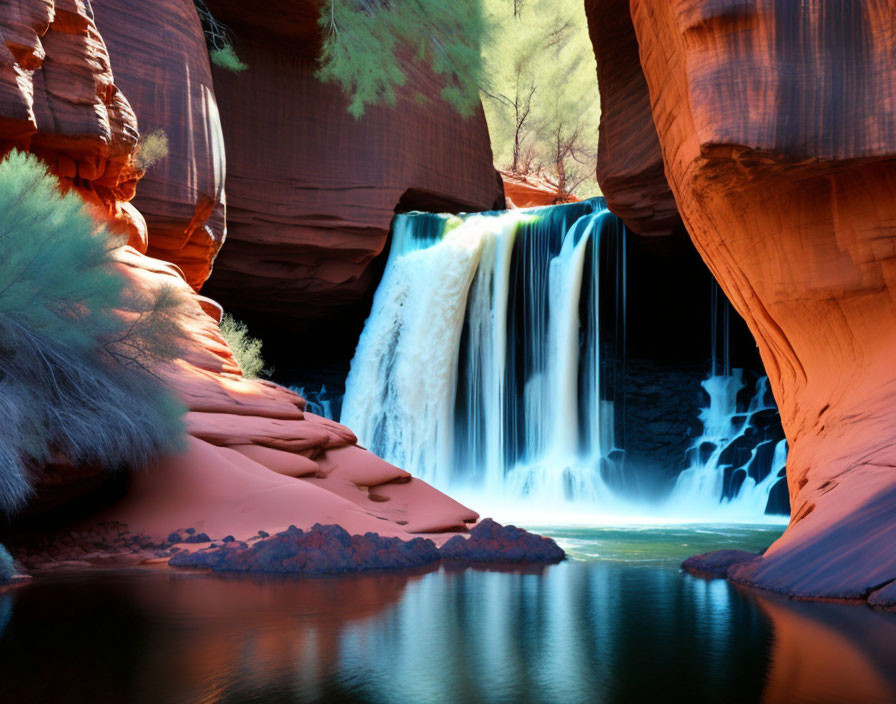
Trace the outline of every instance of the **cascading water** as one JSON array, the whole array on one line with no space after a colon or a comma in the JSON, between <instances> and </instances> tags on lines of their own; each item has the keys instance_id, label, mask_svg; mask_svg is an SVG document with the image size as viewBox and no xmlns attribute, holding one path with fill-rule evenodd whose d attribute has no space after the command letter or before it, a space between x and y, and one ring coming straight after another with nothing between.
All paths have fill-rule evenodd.
<instances>
[{"instance_id":1,"label":"cascading water","mask_svg":"<svg viewBox=\"0 0 896 704\"><path fill-rule=\"evenodd\" d=\"M601 398L599 320L602 240L622 237L622 226L599 199L550 208L456 217L413 214L396 217L389 261L348 375L342 419L372 451L442 488L473 487L494 495L536 497L541 501L597 503L609 496L599 468L612 444L612 412Z\"/></svg>"},{"instance_id":2,"label":"cascading water","mask_svg":"<svg viewBox=\"0 0 896 704\"><path fill-rule=\"evenodd\" d=\"M294 386L289 388L305 399L306 403L306 410L316 415L329 419L337 419L341 410L342 398L340 394L331 393L328 389L326 385L322 385L318 388L302 386Z\"/></svg>"},{"instance_id":3,"label":"cascading water","mask_svg":"<svg viewBox=\"0 0 896 704\"><path fill-rule=\"evenodd\" d=\"M710 295L711 374L702 384L709 398L709 406L699 412L704 431L688 451L688 467L678 475L675 485L667 501L669 508L687 504L705 517L714 516L730 519L747 519L769 513L781 513L786 509L770 496L776 484L781 481L786 463L786 441L768 433L768 415L778 413L770 397L767 377L759 379L746 409L738 409L738 394L746 388L742 369L731 369L730 354L730 326L731 304L713 279Z\"/></svg>"},{"instance_id":4,"label":"cascading water","mask_svg":"<svg viewBox=\"0 0 896 704\"><path fill-rule=\"evenodd\" d=\"M771 491L782 478L786 460L786 440L775 437L762 437L762 415L776 412L775 407L767 402L768 380L764 377L760 379L745 411L738 412L737 394L745 387L742 370L736 369L727 375L713 375L702 383L711 403L699 414L705 430L688 451L690 464L679 476L666 504L671 508L686 505L705 518L750 520L778 508L770 503Z\"/></svg>"},{"instance_id":5,"label":"cascading water","mask_svg":"<svg viewBox=\"0 0 896 704\"><path fill-rule=\"evenodd\" d=\"M625 360L625 241L624 227L599 198L583 202L538 209L457 216L416 213L396 216L388 262L346 380L341 422L352 428L367 448L453 495L487 497L490 503L536 504L541 511L576 509L588 515L710 518L716 520L760 518L766 510L786 454L785 445L757 431L764 413L775 411L766 402L765 382L760 383L748 409L738 412L737 395L745 387L741 371L729 369L727 300L718 292L712 310L712 375L703 384L711 403L701 413L704 431L693 447L665 505L638 506L614 494L603 477L625 450L615 444L624 434L614 429L616 389L601 375L601 349L615 349L614 358ZM616 300L601 301L601 276L613 277L603 292L615 292Z\"/></svg>"}]
</instances>

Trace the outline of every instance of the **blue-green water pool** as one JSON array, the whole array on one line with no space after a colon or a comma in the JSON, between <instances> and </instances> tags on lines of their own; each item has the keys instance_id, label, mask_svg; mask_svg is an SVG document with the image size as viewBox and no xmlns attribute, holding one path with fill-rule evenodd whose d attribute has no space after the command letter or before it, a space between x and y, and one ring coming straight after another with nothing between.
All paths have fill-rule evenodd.
<instances>
[{"instance_id":1,"label":"blue-green water pool","mask_svg":"<svg viewBox=\"0 0 896 704\"><path fill-rule=\"evenodd\" d=\"M722 580L706 581L682 573L677 565L686 556L722 546L756 550L770 543L782 529L768 526L706 526L583 528L541 527L562 542L572 559L544 569L496 571L442 568L417 574L387 574L307 580L234 578L164 570L137 570L48 576L0 595L0 702L139 702L365 702L391 704L526 702L896 702L896 616L855 605L804 603L740 590Z\"/></svg>"}]
</instances>

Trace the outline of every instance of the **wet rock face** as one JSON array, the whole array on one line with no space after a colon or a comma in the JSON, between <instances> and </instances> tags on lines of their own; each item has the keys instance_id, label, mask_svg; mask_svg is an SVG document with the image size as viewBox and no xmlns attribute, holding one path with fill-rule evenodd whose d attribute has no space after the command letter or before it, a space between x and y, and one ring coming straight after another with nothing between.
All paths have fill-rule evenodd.
<instances>
[{"instance_id":1,"label":"wet rock face","mask_svg":"<svg viewBox=\"0 0 896 704\"><path fill-rule=\"evenodd\" d=\"M92 0L95 20L108 48L117 85L128 97L143 135L162 130L168 139L169 152L146 171L133 203L146 219L149 233L149 255L177 264L183 270L188 282L198 290L210 273L213 260L224 241L225 229L224 181L225 175L224 146L205 38L192 0L154 0L151 13L143 0Z\"/></svg>"},{"instance_id":2,"label":"wet rock face","mask_svg":"<svg viewBox=\"0 0 896 704\"><path fill-rule=\"evenodd\" d=\"M214 544L208 549L192 553L177 553L168 563L176 567L206 568L219 572L286 574L313 576L359 572L369 570L407 568L424 566L439 561L439 553L432 541L421 538L405 541L398 538L387 538L369 532L364 535L351 535L340 526L315 524L308 532L293 526L273 536L266 533L254 544L232 541Z\"/></svg>"},{"instance_id":3,"label":"wet rock face","mask_svg":"<svg viewBox=\"0 0 896 704\"><path fill-rule=\"evenodd\" d=\"M756 339L780 412L790 448L787 471L793 515L788 531L758 561L734 567L729 575L740 581L804 597L864 598L896 576L896 371L896 252L892 245L896 231L896 102L895 3L883 0L864 3L763 1L754 3L676 0L665 3L631 0L631 14L668 182L693 242Z\"/></svg>"},{"instance_id":4,"label":"wet rock face","mask_svg":"<svg viewBox=\"0 0 896 704\"><path fill-rule=\"evenodd\" d=\"M212 12L234 32L239 56L250 67L237 75L214 67L213 74L227 152L228 237L205 292L251 321L259 318L313 331L312 323L326 318L334 330L376 284L375 258L384 250L395 210L481 211L504 205L502 187L494 169L486 123L481 109L465 120L440 99L440 81L420 64L409 65L407 83L399 92L396 107L372 106L357 120L347 113L347 101L338 86L317 81L315 52L308 52L308 27L302 24L303 8L316 3L296 3L296 9L285 14L276 34L263 29L274 14L254 12L247 18L247 4L221 0L207 3ZM308 13L316 29L316 10Z\"/></svg>"},{"instance_id":5,"label":"wet rock face","mask_svg":"<svg viewBox=\"0 0 896 704\"><path fill-rule=\"evenodd\" d=\"M443 545L439 551L443 560L470 563L554 563L565 559L565 553L553 539L537 535L511 525L506 527L490 519L484 519L471 530L469 538L458 534Z\"/></svg>"}]
</instances>

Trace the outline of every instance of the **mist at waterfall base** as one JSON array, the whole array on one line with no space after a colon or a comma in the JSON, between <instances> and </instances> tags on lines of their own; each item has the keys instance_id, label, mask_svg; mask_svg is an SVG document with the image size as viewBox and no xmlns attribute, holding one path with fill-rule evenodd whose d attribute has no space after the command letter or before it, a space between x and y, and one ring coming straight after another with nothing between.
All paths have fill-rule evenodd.
<instances>
[{"instance_id":1,"label":"mist at waterfall base","mask_svg":"<svg viewBox=\"0 0 896 704\"><path fill-rule=\"evenodd\" d=\"M627 232L600 198L583 202L535 209L456 216L415 213L396 216L388 261L347 377L340 418L371 451L495 518L536 526L576 523L779 522L786 520L785 441L762 430L762 420L776 413L765 379L747 379L741 370L729 368L727 348L728 303L715 291L711 313L712 339L711 360L703 386L706 402L699 414L703 432L689 444L672 481L656 481L626 459L626 435L616 403L621 398L619 360L625 365L626 327L638 323L627 316Z\"/></svg>"}]
</instances>

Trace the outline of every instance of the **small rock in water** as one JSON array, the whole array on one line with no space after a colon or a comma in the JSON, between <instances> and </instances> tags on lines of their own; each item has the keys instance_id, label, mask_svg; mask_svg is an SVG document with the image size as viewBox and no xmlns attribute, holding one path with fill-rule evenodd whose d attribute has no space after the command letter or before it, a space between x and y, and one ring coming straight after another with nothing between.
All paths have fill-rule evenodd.
<instances>
[{"instance_id":1,"label":"small rock in water","mask_svg":"<svg viewBox=\"0 0 896 704\"><path fill-rule=\"evenodd\" d=\"M565 553L552 539L534 534L514 526L504 526L487 517L471 530L469 539L457 534L441 547L439 551L443 559L471 563L510 563L514 564L533 563L555 563L565 559Z\"/></svg>"}]
</instances>

